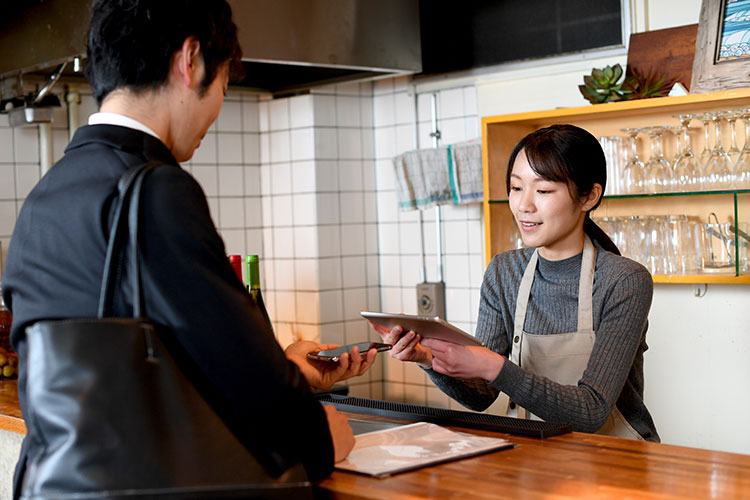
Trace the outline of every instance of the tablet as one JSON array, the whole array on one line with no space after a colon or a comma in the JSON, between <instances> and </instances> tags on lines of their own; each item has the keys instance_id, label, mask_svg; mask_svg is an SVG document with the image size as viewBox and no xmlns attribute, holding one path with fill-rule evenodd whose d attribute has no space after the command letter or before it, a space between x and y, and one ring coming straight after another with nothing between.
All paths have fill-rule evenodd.
<instances>
[{"instance_id":1,"label":"tablet","mask_svg":"<svg viewBox=\"0 0 750 500\"><path fill-rule=\"evenodd\" d=\"M418 316L401 314L362 311L361 316L390 330L397 325L401 325L405 331L414 331L424 338L433 338L467 346L483 346L484 344L473 336L452 325L439 317Z\"/></svg>"}]
</instances>

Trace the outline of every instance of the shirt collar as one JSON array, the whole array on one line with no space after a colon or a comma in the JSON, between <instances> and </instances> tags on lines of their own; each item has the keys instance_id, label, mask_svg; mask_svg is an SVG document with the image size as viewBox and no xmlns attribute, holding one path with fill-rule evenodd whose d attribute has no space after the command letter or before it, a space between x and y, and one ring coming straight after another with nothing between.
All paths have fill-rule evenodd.
<instances>
[{"instance_id":1,"label":"shirt collar","mask_svg":"<svg viewBox=\"0 0 750 500\"><path fill-rule=\"evenodd\" d=\"M121 126L141 131L161 140L161 138L151 129L142 123L136 120L121 114L108 112L98 112L93 114L89 117L88 124L91 125L104 124Z\"/></svg>"}]
</instances>

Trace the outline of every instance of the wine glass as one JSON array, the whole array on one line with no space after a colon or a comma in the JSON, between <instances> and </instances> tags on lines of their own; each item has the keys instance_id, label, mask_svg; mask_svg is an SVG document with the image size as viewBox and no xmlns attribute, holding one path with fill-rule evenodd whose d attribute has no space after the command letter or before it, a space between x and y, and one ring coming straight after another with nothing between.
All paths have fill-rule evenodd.
<instances>
[{"instance_id":1,"label":"wine glass","mask_svg":"<svg viewBox=\"0 0 750 500\"><path fill-rule=\"evenodd\" d=\"M659 126L645 127L645 129L649 137L651 153L645 166L646 170L646 190L651 193L666 192L670 190L672 186L672 174L670 164L664 159L663 152L663 139L664 127Z\"/></svg>"},{"instance_id":2,"label":"wine glass","mask_svg":"<svg viewBox=\"0 0 750 500\"><path fill-rule=\"evenodd\" d=\"M625 128L621 130L629 136L630 148L630 155L626 164L623 170L623 180L622 187L624 192L630 194L641 193L645 192L645 166L643 161L639 158L637 150L637 136L643 130L640 128Z\"/></svg>"},{"instance_id":3,"label":"wine glass","mask_svg":"<svg viewBox=\"0 0 750 500\"><path fill-rule=\"evenodd\" d=\"M682 135L682 131L681 127L667 126L663 126L663 131L666 135L662 144L664 157L669 158L667 161L670 165L670 182L669 191L673 191L677 192L682 190L682 187L675 174L675 168L682 152L682 147L681 143ZM675 141L669 141L667 137L673 137ZM674 147L671 149L672 142L674 142Z\"/></svg>"},{"instance_id":4,"label":"wine glass","mask_svg":"<svg viewBox=\"0 0 750 500\"><path fill-rule=\"evenodd\" d=\"M743 121L745 126L745 142L740 155L734 167L735 179L736 187L739 189L750 189L750 108L739 110L740 117Z\"/></svg>"},{"instance_id":5,"label":"wine glass","mask_svg":"<svg viewBox=\"0 0 750 500\"><path fill-rule=\"evenodd\" d=\"M731 160L732 165L734 165L741 153L741 152L737 146L736 139L736 130L735 126L737 119L741 116L738 110L727 111L722 113L729 125L730 131L730 140L731 144L729 149L726 151Z\"/></svg>"},{"instance_id":6,"label":"wine glass","mask_svg":"<svg viewBox=\"0 0 750 500\"><path fill-rule=\"evenodd\" d=\"M711 189L730 189L732 186L732 165L730 159L722 145L721 128L722 114L715 112L709 114L714 125L715 135L715 143L710 155L704 168L707 183Z\"/></svg>"},{"instance_id":7,"label":"wine glass","mask_svg":"<svg viewBox=\"0 0 750 500\"><path fill-rule=\"evenodd\" d=\"M704 138L704 146L699 155L698 160L700 165L706 165L711 154L710 135L711 112L707 112L696 115L695 114L695 118L699 120L703 124Z\"/></svg>"},{"instance_id":8,"label":"wine glass","mask_svg":"<svg viewBox=\"0 0 750 500\"><path fill-rule=\"evenodd\" d=\"M699 165L692 150L689 134L689 123L696 115L687 113L673 116L680 121L682 134L681 149L678 153L674 170L674 177L677 190L696 191L700 189L702 181L702 176Z\"/></svg>"}]
</instances>

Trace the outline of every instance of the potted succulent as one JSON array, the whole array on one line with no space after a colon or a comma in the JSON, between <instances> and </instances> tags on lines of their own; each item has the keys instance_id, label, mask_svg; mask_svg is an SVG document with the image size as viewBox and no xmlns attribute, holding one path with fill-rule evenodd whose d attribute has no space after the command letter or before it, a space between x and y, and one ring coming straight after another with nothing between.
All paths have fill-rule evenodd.
<instances>
[{"instance_id":1,"label":"potted succulent","mask_svg":"<svg viewBox=\"0 0 750 500\"><path fill-rule=\"evenodd\" d=\"M675 83L676 79L660 75L653 71L648 73L629 68L628 74L620 81L624 74L623 70L619 63L612 66L607 66L602 69L593 68L591 75L584 75L584 85L579 85L579 89L584 98L593 104L626 100L640 99L667 96Z\"/></svg>"},{"instance_id":2,"label":"potted succulent","mask_svg":"<svg viewBox=\"0 0 750 500\"><path fill-rule=\"evenodd\" d=\"M619 63L613 66L607 66L603 69L592 68L592 74L584 76L584 85L579 85L579 89L581 93L587 100L593 104L626 100L632 91L623 88L625 81L619 81L623 74L623 70Z\"/></svg>"}]
</instances>

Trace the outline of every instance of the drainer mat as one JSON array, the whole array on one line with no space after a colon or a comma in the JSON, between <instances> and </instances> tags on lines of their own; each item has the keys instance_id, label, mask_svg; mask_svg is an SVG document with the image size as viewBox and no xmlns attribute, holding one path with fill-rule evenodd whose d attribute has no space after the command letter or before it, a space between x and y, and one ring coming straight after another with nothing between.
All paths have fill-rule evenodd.
<instances>
[{"instance_id":1,"label":"drainer mat","mask_svg":"<svg viewBox=\"0 0 750 500\"><path fill-rule=\"evenodd\" d=\"M317 397L321 403L334 405L340 411L396 418L411 421L428 422L440 425L461 427L533 437L544 438L571 432L573 428L568 424L522 419L479 413L438 408L370 399L329 394L325 394Z\"/></svg>"}]
</instances>

